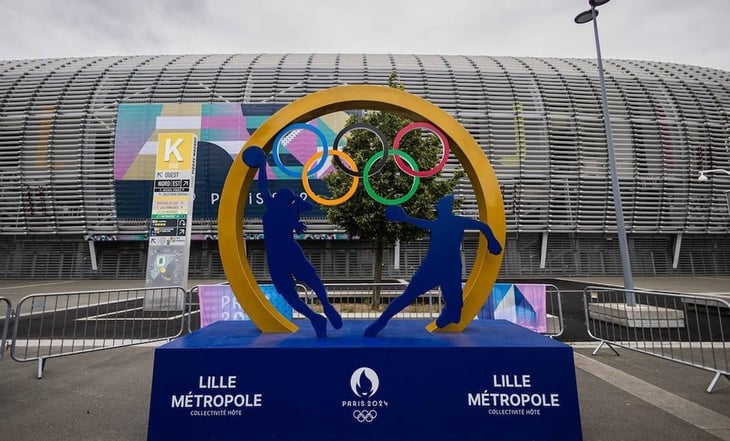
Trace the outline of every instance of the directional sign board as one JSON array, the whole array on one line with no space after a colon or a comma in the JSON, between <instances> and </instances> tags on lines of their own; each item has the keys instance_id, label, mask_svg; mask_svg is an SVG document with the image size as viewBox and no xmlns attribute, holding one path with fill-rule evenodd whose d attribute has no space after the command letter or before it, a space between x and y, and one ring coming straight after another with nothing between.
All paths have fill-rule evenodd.
<instances>
[{"instance_id":1,"label":"directional sign board","mask_svg":"<svg viewBox=\"0 0 730 441\"><path fill-rule=\"evenodd\" d=\"M190 189L190 179L155 179L154 184L154 193L179 193L183 192L187 193ZM159 175L164 175L164 173L159 173Z\"/></svg>"},{"instance_id":2,"label":"directional sign board","mask_svg":"<svg viewBox=\"0 0 730 441\"><path fill-rule=\"evenodd\" d=\"M149 246L146 279L146 287L178 286L187 286L188 265L191 234L191 227L194 191L195 163L197 147L197 137L192 133L160 133L157 153L151 219L149 234ZM145 301L145 310L181 310L182 306L177 298L166 301L155 298L155 304Z\"/></svg>"}]
</instances>

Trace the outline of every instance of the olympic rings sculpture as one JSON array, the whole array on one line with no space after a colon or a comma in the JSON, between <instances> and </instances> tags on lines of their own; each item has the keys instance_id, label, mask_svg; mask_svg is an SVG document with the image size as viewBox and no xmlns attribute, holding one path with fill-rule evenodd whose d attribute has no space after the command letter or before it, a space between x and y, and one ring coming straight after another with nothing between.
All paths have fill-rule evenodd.
<instances>
[{"instance_id":1,"label":"olympic rings sculpture","mask_svg":"<svg viewBox=\"0 0 730 441\"><path fill-rule=\"evenodd\" d=\"M430 102L407 92L383 86L365 85L345 85L319 91L305 96L287 105L268 118L251 136L241 151L251 146L260 146L267 153L273 152L273 140L292 124L311 120L333 112L354 109L368 109L394 113L415 121L426 121L439 129L451 143L450 149L465 171L475 195L480 219L489 224L498 240L503 244L506 239L506 222L499 184L493 169L482 149L467 130L450 115ZM246 196L258 170L248 167L243 161L235 160L229 171L220 200L219 217L219 250L227 278L238 301L256 326L264 333L295 332L299 327L281 314L263 294L249 264L243 238ZM485 238L480 238L471 272L463 288L462 320L438 331L459 332L464 330L481 309L498 275L503 254L493 255L489 253ZM317 168L323 159L318 157L312 160L310 167ZM435 321L425 326L428 331L437 331ZM375 162L367 173L375 173L377 166ZM282 133L282 141L287 142L286 133ZM335 150L329 149L328 154Z\"/></svg>"},{"instance_id":2,"label":"olympic rings sculpture","mask_svg":"<svg viewBox=\"0 0 730 441\"><path fill-rule=\"evenodd\" d=\"M384 205L397 205L405 203L416 194L421 178L431 177L440 172L447 163L450 150L447 138L435 125L425 122L409 123L397 133L392 148L389 148L385 136L381 130L369 124L359 123L344 128L337 134L330 151L324 134L317 127L303 123L291 124L280 131L274 139L272 154L275 163L282 172L289 176L300 177L305 191L312 200L322 205L329 206L338 205L347 201L355 194L359 179L362 179L365 190L372 199ZM441 144L441 158L438 164L429 170L420 171L414 158L399 148L405 135L416 129L428 130L437 136ZM303 130L311 131L320 139L323 149L315 153L305 162L300 176L282 163L279 154L281 145L290 139L289 134ZM326 165L329 153L333 155L333 165L352 178L352 185L343 196L333 199L326 199L315 194L309 183L309 177L321 170ZM369 179L381 171L390 155L394 156L396 163L400 170L413 178L412 185L406 194L398 198L390 199L377 195ZM344 152L338 149L339 144L346 134L358 129L368 131L374 134L380 142L382 150L374 154L366 163L362 172L359 171L353 159ZM319 159L315 167L311 166ZM343 159L347 165L342 164Z\"/></svg>"}]
</instances>

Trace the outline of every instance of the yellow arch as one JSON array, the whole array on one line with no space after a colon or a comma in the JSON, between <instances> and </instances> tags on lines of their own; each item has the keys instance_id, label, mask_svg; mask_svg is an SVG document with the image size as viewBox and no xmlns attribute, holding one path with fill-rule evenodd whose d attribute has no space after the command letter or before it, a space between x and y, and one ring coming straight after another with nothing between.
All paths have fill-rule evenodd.
<instances>
[{"instance_id":1,"label":"yellow arch","mask_svg":"<svg viewBox=\"0 0 730 441\"><path fill-rule=\"evenodd\" d=\"M359 85L353 86L347 85L324 90L306 96L282 108L264 122L247 141L240 152L252 145L260 146L269 154L276 134L292 123L305 122L333 112L356 109L376 110L398 114L415 121L426 121L438 127L448 138L453 152L462 164L476 195L480 219L488 224L499 241L504 247L506 234L504 208L496 175L483 151L466 129L446 112L429 102L412 94L386 86ZM224 270L236 298L256 326L264 333L295 332L298 328L275 309L260 290L247 260L242 232L244 211L248 190L257 171L246 166L238 154L228 174L220 200L218 224L219 232L219 249ZM480 236L475 262L464 288L464 302L461 321L440 330L458 332L463 330L479 312L497 278L503 255L494 256L488 252L484 238ZM426 327L430 331L437 330L433 321Z\"/></svg>"}]
</instances>

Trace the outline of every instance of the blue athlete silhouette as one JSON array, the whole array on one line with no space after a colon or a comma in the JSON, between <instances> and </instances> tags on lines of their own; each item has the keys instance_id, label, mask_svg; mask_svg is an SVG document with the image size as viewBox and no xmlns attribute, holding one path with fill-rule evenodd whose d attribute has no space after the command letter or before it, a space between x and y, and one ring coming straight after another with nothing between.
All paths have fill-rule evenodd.
<instances>
[{"instance_id":1,"label":"blue athlete silhouette","mask_svg":"<svg viewBox=\"0 0 730 441\"><path fill-rule=\"evenodd\" d=\"M289 188L281 188L273 196L269 193L266 165L267 156L260 147L248 147L243 154L243 160L250 168L259 167L258 182L266 209L262 219L268 266L272 281L276 289L293 308L311 321L317 337L326 337L326 326L328 318L335 329L342 328L342 320L339 314L328 301L326 290L315 269L305 256L302 249L293 237L292 232L303 233L306 229L306 225L300 221L300 212L311 209L313 205L296 196ZM303 282L313 289L323 306L327 319L313 311L300 299L296 289L296 281Z\"/></svg>"},{"instance_id":2,"label":"blue athlete silhouette","mask_svg":"<svg viewBox=\"0 0 730 441\"><path fill-rule=\"evenodd\" d=\"M386 218L391 221L407 222L420 228L430 231L430 241L426 256L403 293L392 301L378 319L365 330L365 337L374 337L384 328L390 319L409 305L419 296L438 286L440 286L445 305L436 322L437 327L441 328L460 321L463 304L461 280L462 266L460 253L461 243L466 229L477 229L486 237L489 252L496 255L502 252L502 247L487 224L480 221L452 214L454 195L446 195L436 203L436 218L432 220L409 217L401 206L389 206L385 211Z\"/></svg>"}]
</instances>

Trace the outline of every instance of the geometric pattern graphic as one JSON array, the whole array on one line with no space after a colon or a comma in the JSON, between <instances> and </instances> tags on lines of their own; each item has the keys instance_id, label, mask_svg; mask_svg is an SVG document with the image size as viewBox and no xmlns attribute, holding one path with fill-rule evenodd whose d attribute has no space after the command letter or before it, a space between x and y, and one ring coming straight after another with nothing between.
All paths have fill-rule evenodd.
<instances>
[{"instance_id":1,"label":"geometric pattern graphic","mask_svg":"<svg viewBox=\"0 0 730 441\"><path fill-rule=\"evenodd\" d=\"M546 313L546 294L545 285L537 284L520 284L496 283L482 311L484 319L503 319L540 333L547 332Z\"/></svg>"}]
</instances>

